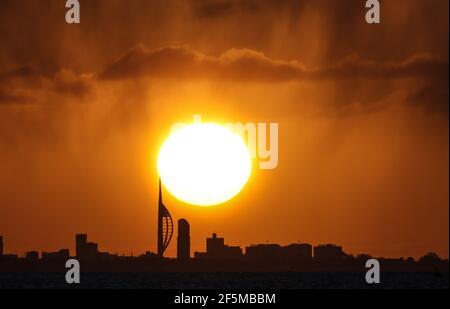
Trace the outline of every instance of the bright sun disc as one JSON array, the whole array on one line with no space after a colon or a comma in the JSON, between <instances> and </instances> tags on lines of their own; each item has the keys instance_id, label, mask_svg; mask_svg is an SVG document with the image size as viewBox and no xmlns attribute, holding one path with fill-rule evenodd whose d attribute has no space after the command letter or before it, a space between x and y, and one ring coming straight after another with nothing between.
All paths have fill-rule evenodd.
<instances>
[{"instance_id":1,"label":"bright sun disc","mask_svg":"<svg viewBox=\"0 0 450 309\"><path fill-rule=\"evenodd\" d=\"M159 153L157 167L162 182L170 193L178 199L190 204L201 206L210 206L219 204L227 201L239 193L247 182L251 172L251 158L247 147L244 142L239 136L223 126L211 123L199 123L180 128L171 134L162 146Z\"/></svg>"}]
</instances>

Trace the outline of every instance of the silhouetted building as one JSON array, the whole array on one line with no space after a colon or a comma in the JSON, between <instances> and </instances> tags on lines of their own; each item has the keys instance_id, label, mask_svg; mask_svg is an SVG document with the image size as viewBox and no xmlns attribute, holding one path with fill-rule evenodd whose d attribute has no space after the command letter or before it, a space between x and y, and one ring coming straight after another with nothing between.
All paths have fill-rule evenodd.
<instances>
[{"instance_id":1,"label":"silhouetted building","mask_svg":"<svg viewBox=\"0 0 450 309\"><path fill-rule=\"evenodd\" d=\"M289 261L310 261L312 258L312 245L308 244L293 244L286 246L281 246L277 244L259 244L246 247L246 257L250 259L256 260Z\"/></svg>"},{"instance_id":2,"label":"silhouetted building","mask_svg":"<svg viewBox=\"0 0 450 309\"><path fill-rule=\"evenodd\" d=\"M283 258L287 260L291 260L308 261L312 259L313 251L312 245L303 243L299 243L301 244L291 244L282 248L283 252L282 254Z\"/></svg>"},{"instance_id":3,"label":"silhouetted building","mask_svg":"<svg viewBox=\"0 0 450 309\"><path fill-rule=\"evenodd\" d=\"M66 260L70 258L70 254L69 249L62 249L57 252L43 252L42 255L42 260L49 261L61 261Z\"/></svg>"},{"instance_id":4,"label":"silhouetted building","mask_svg":"<svg viewBox=\"0 0 450 309\"><path fill-rule=\"evenodd\" d=\"M215 260L224 259L238 259L242 257L242 249L237 246L229 246L224 244L224 238L218 238L216 233L213 233L211 238L207 238L206 245L206 253L199 252L195 252L195 258L200 259L217 259Z\"/></svg>"},{"instance_id":5,"label":"silhouetted building","mask_svg":"<svg viewBox=\"0 0 450 309\"><path fill-rule=\"evenodd\" d=\"M0 257L3 256L3 238L4 237L0 236Z\"/></svg>"},{"instance_id":6,"label":"silhouetted building","mask_svg":"<svg viewBox=\"0 0 450 309\"><path fill-rule=\"evenodd\" d=\"M243 254L242 253L242 249L238 246L225 246L224 254L224 258L227 259L237 259L242 258Z\"/></svg>"},{"instance_id":7,"label":"silhouetted building","mask_svg":"<svg viewBox=\"0 0 450 309\"><path fill-rule=\"evenodd\" d=\"M257 244L259 245L254 245L247 247L246 248L246 255L249 259L258 260L274 260L280 258L281 246L277 244Z\"/></svg>"},{"instance_id":8,"label":"silhouetted building","mask_svg":"<svg viewBox=\"0 0 450 309\"><path fill-rule=\"evenodd\" d=\"M314 259L319 262L336 262L342 259L343 255L342 247L341 246L337 246L333 244L327 244L325 245L319 245L315 247L314 248Z\"/></svg>"},{"instance_id":9,"label":"silhouetted building","mask_svg":"<svg viewBox=\"0 0 450 309\"><path fill-rule=\"evenodd\" d=\"M87 234L76 234L75 239L76 237L76 255L77 257L81 256L83 248L83 247L87 242Z\"/></svg>"},{"instance_id":10,"label":"silhouetted building","mask_svg":"<svg viewBox=\"0 0 450 309\"><path fill-rule=\"evenodd\" d=\"M190 258L190 226L187 220L183 219L179 219L181 220L178 220L178 228L177 249L177 258L180 260L186 260Z\"/></svg>"},{"instance_id":11,"label":"silhouetted building","mask_svg":"<svg viewBox=\"0 0 450 309\"><path fill-rule=\"evenodd\" d=\"M194 259L197 260L202 260L207 259L207 253L205 252L199 252L195 251L194 254Z\"/></svg>"},{"instance_id":12,"label":"silhouetted building","mask_svg":"<svg viewBox=\"0 0 450 309\"><path fill-rule=\"evenodd\" d=\"M16 260L18 259L18 255L16 254L5 254L1 257L5 260Z\"/></svg>"},{"instance_id":13,"label":"silhouetted building","mask_svg":"<svg viewBox=\"0 0 450 309\"><path fill-rule=\"evenodd\" d=\"M33 261L37 261L39 258L39 252L35 251L28 251L30 252L26 252L26 254L25 258L28 260Z\"/></svg>"},{"instance_id":14,"label":"silhouetted building","mask_svg":"<svg viewBox=\"0 0 450 309\"><path fill-rule=\"evenodd\" d=\"M87 242L87 234L77 234L76 237L76 255L78 258L87 259L92 259L97 257L98 255L98 244L94 243Z\"/></svg>"},{"instance_id":15,"label":"silhouetted building","mask_svg":"<svg viewBox=\"0 0 450 309\"><path fill-rule=\"evenodd\" d=\"M217 258L221 256L224 250L225 246L224 242L224 238L218 238L216 233L213 233L211 238L207 238L206 243L206 253L212 258Z\"/></svg>"},{"instance_id":16,"label":"silhouetted building","mask_svg":"<svg viewBox=\"0 0 450 309\"><path fill-rule=\"evenodd\" d=\"M158 238L157 242L158 256L163 257L164 252L167 248L169 244L173 234L173 223L172 218L168 210L163 203L162 197L161 186L161 180L159 180L159 194L158 217L158 229L157 234Z\"/></svg>"}]
</instances>

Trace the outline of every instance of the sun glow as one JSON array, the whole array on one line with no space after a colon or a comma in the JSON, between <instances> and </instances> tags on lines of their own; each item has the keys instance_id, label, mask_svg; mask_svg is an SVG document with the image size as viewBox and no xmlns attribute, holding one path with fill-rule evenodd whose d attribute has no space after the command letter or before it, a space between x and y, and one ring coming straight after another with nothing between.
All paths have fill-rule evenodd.
<instances>
[{"instance_id":1,"label":"sun glow","mask_svg":"<svg viewBox=\"0 0 450 309\"><path fill-rule=\"evenodd\" d=\"M201 206L211 206L223 203L237 195L248 181L251 171L252 162L247 146L239 136L223 126L212 123L198 123L183 127L173 132L163 144L159 153L157 167L162 182L168 191L178 199L189 204Z\"/></svg>"}]
</instances>

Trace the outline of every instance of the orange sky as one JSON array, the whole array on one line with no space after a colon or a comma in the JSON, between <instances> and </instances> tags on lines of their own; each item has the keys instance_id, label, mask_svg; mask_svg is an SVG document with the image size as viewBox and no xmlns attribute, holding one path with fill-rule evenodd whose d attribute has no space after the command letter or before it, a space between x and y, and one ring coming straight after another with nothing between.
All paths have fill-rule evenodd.
<instances>
[{"instance_id":1,"label":"orange sky","mask_svg":"<svg viewBox=\"0 0 450 309\"><path fill-rule=\"evenodd\" d=\"M248 185L240 195L224 205L206 209L182 204L164 193L166 205L175 219L183 217L190 221L193 250L204 250L206 237L213 232L225 237L227 244L244 246L253 243L278 242L338 243L350 254L367 253L379 256L420 256L432 250L448 258L449 244L448 51L448 0L408 0L382 1L381 25L366 25L364 1L249 0L177 1L115 0L81 1L81 25L66 25L64 1L2 0L0 6L0 233L4 237L6 252L46 251L69 247L73 251L75 232L85 232L105 251L137 254L147 250L156 251L157 178L156 157L158 149L174 122L191 121L193 114L201 114L205 121L230 122L279 122L279 164L276 170L255 170ZM173 256L176 248L175 237L167 254Z\"/></svg>"}]
</instances>

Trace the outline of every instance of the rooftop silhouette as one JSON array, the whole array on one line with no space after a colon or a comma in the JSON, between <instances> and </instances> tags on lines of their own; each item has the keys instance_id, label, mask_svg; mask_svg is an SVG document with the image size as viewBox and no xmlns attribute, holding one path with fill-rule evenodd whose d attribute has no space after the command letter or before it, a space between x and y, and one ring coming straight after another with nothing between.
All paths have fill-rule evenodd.
<instances>
[{"instance_id":1,"label":"rooftop silhouette","mask_svg":"<svg viewBox=\"0 0 450 309\"><path fill-rule=\"evenodd\" d=\"M83 271L96 272L145 272L149 271L174 272L204 272L227 271L249 272L286 271L303 271L307 272L322 271L346 271L350 272L365 271L365 262L372 257L366 254L362 254L355 256L345 253L341 247L333 244L320 244L315 246L305 243L297 243L284 246L277 244L258 244L247 246L244 253L241 247L227 245L224 238L218 236L214 233L206 239L206 252L195 252L193 257L190 256L189 223L184 219L179 221L178 249L177 258L162 257L156 253L149 252L136 256L127 256L98 251L98 243L88 242L87 234L75 234L76 255L71 255L68 248L53 252L44 252L30 251L21 256L14 254L5 254L6 249L4 238L0 236L0 272L66 272L65 263L69 258L77 258L83 266ZM448 260L439 258L435 253L428 253L419 259L407 258L390 258L376 257L380 262L383 271L402 272L448 272Z\"/></svg>"}]
</instances>

